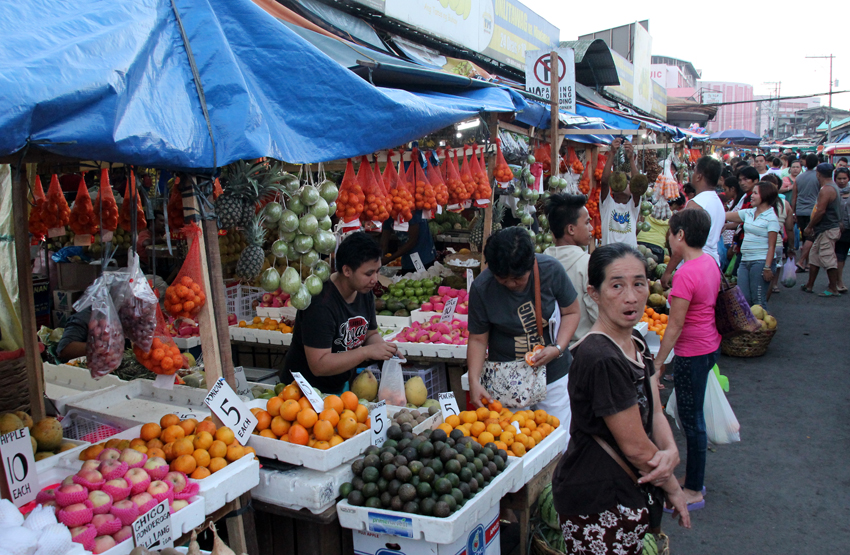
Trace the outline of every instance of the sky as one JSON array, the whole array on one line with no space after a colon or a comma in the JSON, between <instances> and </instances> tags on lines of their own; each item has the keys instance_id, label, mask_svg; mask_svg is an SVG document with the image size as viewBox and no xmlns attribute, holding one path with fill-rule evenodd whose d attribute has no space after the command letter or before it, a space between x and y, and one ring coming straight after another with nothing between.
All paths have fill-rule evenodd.
<instances>
[{"instance_id":1,"label":"sky","mask_svg":"<svg viewBox=\"0 0 850 555\"><path fill-rule=\"evenodd\" d=\"M828 0L810 4L780 0L767 3L739 2L719 2L706 4L673 2L668 0L645 2L610 0L588 4L550 0L521 0L525 5L560 29L560 40L575 40L578 36L647 19L652 40L652 53L690 61L701 72L704 80L738 82L752 85L756 94L770 94L775 86L763 83L781 81L781 97L826 92L829 88L829 60L804 58L808 56L836 55L833 61L833 79L840 80L837 90L850 89L850 29L842 22L840 28L830 30L830 25L846 19L849 8L847 3ZM850 110L850 93L833 95L833 107ZM814 32L812 24L802 25L806 19L819 18L823 27ZM828 96L822 96L822 105L828 105ZM715 6L706 10L703 5Z\"/></svg>"}]
</instances>

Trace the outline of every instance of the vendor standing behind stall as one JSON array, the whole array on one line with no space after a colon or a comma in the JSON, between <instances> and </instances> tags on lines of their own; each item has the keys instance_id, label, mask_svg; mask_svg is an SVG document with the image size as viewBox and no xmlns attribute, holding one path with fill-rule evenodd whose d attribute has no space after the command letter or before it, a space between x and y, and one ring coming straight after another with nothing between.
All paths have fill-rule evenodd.
<instances>
[{"instance_id":1,"label":"vendor standing behind stall","mask_svg":"<svg viewBox=\"0 0 850 555\"><path fill-rule=\"evenodd\" d=\"M325 393L341 393L358 366L369 360L388 360L396 353L396 346L383 340L377 329L374 295L372 290L377 282L381 251L377 243L362 231L347 236L339 246L336 256L336 271L324 285L322 292L313 298L309 308L297 312L291 346L287 354L280 381L287 383L292 381L291 372L300 372L310 384Z\"/></svg>"},{"instance_id":2,"label":"vendor standing behind stall","mask_svg":"<svg viewBox=\"0 0 850 555\"><path fill-rule=\"evenodd\" d=\"M418 255L424 267L427 267L435 261L436 253L434 244L427 221L423 216L423 210L416 210L412 215L412 219L408 222L409 226L407 231L394 231L395 220L391 218L384 222L381 238L381 249L384 254L381 260L382 265L386 265L400 257L402 258L402 271L416 271L411 256L414 252ZM393 252L389 251L390 241L393 234L398 237L400 246Z\"/></svg>"}]
</instances>

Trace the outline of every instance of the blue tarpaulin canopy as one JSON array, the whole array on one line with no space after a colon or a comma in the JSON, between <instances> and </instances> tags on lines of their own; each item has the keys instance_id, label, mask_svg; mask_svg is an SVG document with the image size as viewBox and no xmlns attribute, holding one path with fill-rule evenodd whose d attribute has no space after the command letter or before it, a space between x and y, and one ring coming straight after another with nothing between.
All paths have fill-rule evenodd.
<instances>
[{"instance_id":1,"label":"blue tarpaulin canopy","mask_svg":"<svg viewBox=\"0 0 850 555\"><path fill-rule=\"evenodd\" d=\"M379 89L348 71L249 0L23 0L0 5L0 147L0 155L16 154L30 142L59 155L177 169L209 169L238 160L267 156L295 163L316 162L351 157L405 143L484 111L523 109L525 101L501 87L467 91L458 96Z\"/></svg>"},{"instance_id":2,"label":"blue tarpaulin canopy","mask_svg":"<svg viewBox=\"0 0 850 555\"><path fill-rule=\"evenodd\" d=\"M749 131L737 129L739 130L725 130L713 134L708 137L712 140L727 140L734 144L749 145L758 145L761 140L759 136Z\"/></svg>"}]
</instances>

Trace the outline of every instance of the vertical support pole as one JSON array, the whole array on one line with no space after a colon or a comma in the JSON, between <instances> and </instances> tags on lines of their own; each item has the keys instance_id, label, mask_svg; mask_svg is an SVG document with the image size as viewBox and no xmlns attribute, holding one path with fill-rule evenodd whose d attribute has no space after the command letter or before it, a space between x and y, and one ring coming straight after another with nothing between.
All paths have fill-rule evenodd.
<instances>
[{"instance_id":1,"label":"vertical support pole","mask_svg":"<svg viewBox=\"0 0 850 555\"><path fill-rule=\"evenodd\" d=\"M493 173L495 164L496 155L495 151L489 156L487 173L489 182L491 185L491 192L490 203L485 209L484 229L483 230L481 252L481 269L483 270L485 266L484 257L484 248L491 233L492 227L494 202L496 198L495 192L496 190ZM496 114L490 113L487 117L487 122L490 136L494 142L498 134L498 120Z\"/></svg>"},{"instance_id":2,"label":"vertical support pole","mask_svg":"<svg viewBox=\"0 0 850 555\"><path fill-rule=\"evenodd\" d=\"M37 422L45 417L43 370L36 329L34 295L32 284L32 273L28 224L27 195L28 189L16 167L11 168L13 178L12 185L13 193L15 249L19 290L19 303L21 311L21 320L27 368L28 393L32 419Z\"/></svg>"},{"instance_id":3,"label":"vertical support pole","mask_svg":"<svg viewBox=\"0 0 850 555\"><path fill-rule=\"evenodd\" d=\"M216 220L203 220L202 225L207 261L209 269L210 281L208 292L208 297L212 302L216 327L215 325L220 355L220 366L223 377L231 386L235 387L234 367L230 345L230 340L227 309L227 303L223 277L218 239L218 230Z\"/></svg>"},{"instance_id":4,"label":"vertical support pole","mask_svg":"<svg viewBox=\"0 0 850 555\"><path fill-rule=\"evenodd\" d=\"M559 93L560 61L557 52L553 50L550 55L550 131L551 153L551 165L550 176L556 176L559 172L559 155L561 143L561 136L559 133Z\"/></svg>"}]
</instances>

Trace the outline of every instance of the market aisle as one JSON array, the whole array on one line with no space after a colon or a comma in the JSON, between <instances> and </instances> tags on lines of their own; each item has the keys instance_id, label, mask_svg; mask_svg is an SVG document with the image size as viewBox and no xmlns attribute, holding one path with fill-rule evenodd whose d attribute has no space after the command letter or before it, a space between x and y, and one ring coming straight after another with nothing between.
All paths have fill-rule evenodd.
<instances>
[{"instance_id":1,"label":"market aisle","mask_svg":"<svg viewBox=\"0 0 850 555\"><path fill-rule=\"evenodd\" d=\"M728 397L741 425L741 443L709 451L706 471L707 507L693 514L693 530L680 529L668 516L663 527L671 537L672 553L694 555L717 553L767 554L800 552L815 553L844 553L850 514L850 484L848 406L850 399L850 364L848 360L850 297L827 299L784 288L781 294L772 296L770 308L780 325L765 357L753 359L720 358L721 372L729 377L731 390ZM685 450L683 436L672 423L683 458ZM824 290L827 279L820 278L815 291ZM808 276L798 273L798 282Z\"/></svg>"}]
</instances>

